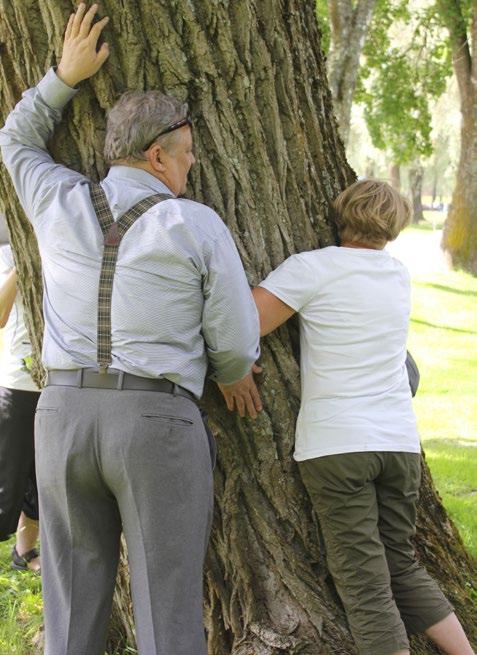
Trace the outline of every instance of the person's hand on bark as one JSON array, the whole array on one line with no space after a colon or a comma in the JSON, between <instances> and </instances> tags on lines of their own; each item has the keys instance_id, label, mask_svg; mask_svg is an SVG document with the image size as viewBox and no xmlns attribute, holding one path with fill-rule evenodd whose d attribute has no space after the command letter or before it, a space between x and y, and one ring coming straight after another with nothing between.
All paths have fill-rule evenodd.
<instances>
[{"instance_id":1,"label":"person's hand on bark","mask_svg":"<svg viewBox=\"0 0 477 655\"><path fill-rule=\"evenodd\" d=\"M241 417L248 415L253 419L257 419L257 413L262 410L262 404L260 396L253 377L253 373L259 373L263 370L254 363L250 373L236 383L228 385L218 383L218 386L224 397L228 409L232 411L236 409Z\"/></svg>"},{"instance_id":2,"label":"person's hand on bark","mask_svg":"<svg viewBox=\"0 0 477 655\"><path fill-rule=\"evenodd\" d=\"M106 16L93 25L94 17L98 9L98 4L93 4L87 11L85 3L81 3L78 7L76 12L71 15L67 24L65 33L62 56L57 69L57 75L64 83L71 87L75 87L78 83L94 75L101 67L109 56L109 48L107 43L103 43L98 51L97 48L98 40L102 31L110 19Z\"/></svg>"}]
</instances>

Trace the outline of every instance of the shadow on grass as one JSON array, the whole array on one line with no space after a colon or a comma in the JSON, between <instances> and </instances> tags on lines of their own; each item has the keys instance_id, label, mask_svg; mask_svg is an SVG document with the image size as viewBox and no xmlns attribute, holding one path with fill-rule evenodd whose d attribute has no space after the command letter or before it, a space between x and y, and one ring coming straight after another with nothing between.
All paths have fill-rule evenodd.
<instances>
[{"instance_id":1,"label":"shadow on grass","mask_svg":"<svg viewBox=\"0 0 477 655\"><path fill-rule=\"evenodd\" d=\"M419 319L411 318L411 323L412 323L446 331L450 331L458 333L465 334L477 335L477 331L463 329L449 326L433 324L433 323Z\"/></svg>"},{"instance_id":2,"label":"shadow on grass","mask_svg":"<svg viewBox=\"0 0 477 655\"><path fill-rule=\"evenodd\" d=\"M470 438L466 438L462 437L460 438L452 439L434 438L426 439L423 443L423 447L425 452L428 448L434 448L443 450L447 448L475 448L477 457L477 440Z\"/></svg>"},{"instance_id":3,"label":"shadow on grass","mask_svg":"<svg viewBox=\"0 0 477 655\"><path fill-rule=\"evenodd\" d=\"M457 288L439 284L435 283L419 282L414 282L414 285L422 287L430 288L438 290L455 294L462 295L470 297L477 297L477 291L466 290L458 289Z\"/></svg>"}]
</instances>

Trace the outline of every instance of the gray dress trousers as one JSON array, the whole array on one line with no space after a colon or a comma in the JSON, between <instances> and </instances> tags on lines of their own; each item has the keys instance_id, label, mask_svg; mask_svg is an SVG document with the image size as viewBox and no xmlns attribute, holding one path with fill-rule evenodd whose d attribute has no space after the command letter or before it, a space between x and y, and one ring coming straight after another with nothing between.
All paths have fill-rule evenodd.
<instances>
[{"instance_id":1,"label":"gray dress trousers","mask_svg":"<svg viewBox=\"0 0 477 655\"><path fill-rule=\"evenodd\" d=\"M41 515L42 570L49 583L44 596L45 626L45 655L103 655L117 570L120 535L123 530L127 542L138 647L140 655L206 655L203 621L203 565L212 518L213 488L211 446L198 409L193 401L181 396L152 391L112 390L51 386L42 391L36 415L37 470Z\"/></svg>"}]
</instances>

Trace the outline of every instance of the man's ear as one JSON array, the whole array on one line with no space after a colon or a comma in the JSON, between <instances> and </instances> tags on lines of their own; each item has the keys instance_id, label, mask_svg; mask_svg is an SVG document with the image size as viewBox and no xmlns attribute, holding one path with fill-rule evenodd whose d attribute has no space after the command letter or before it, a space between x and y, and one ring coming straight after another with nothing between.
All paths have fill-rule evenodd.
<instances>
[{"instance_id":1,"label":"man's ear","mask_svg":"<svg viewBox=\"0 0 477 655\"><path fill-rule=\"evenodd\" d=\"M164 149L158 144L153 144L146 153L146 157L149 164L153 170L159 173L163 173L165 169L164 160Z\"/></svg>"}]
</instances>

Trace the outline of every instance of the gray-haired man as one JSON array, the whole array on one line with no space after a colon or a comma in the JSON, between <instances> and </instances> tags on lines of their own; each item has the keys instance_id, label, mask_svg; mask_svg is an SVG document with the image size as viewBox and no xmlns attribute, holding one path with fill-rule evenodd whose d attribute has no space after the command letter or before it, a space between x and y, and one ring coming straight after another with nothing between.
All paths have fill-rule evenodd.
<instances>
[{"instance_id":1,"label":"gray-haired man","mask_svg":"<svg viewBox=\"0 0 477 655\"><path fill-rule=\"evenodd\" d=\"M35 89L28 91L9 117L0 137L3 159L37 235L43 264L45 331L43 359L49 371L48 384L40 399L36 425L37 461L42 517L42 551L47 655L102 655L116 572L121 528L128 544L139 653L143 655L203 655L206 651L202 620L202 565L208 538L212 500L211 446L194 399L200 397L208 362L231 403L254 417L261 407L250 370L258 355L258 318L243 269L229 232L217 215L202 204L175 198L185 190L187 174L194 161L191 132L183 104L157 93L129 94L109 113L105 155L113 167L101 185L92 184L85 176L55 164L45 149L65 104L74 94L73 86L95 73L108 57L108 47L95 48L106 18L92 26L96 5L87 11L83 3L68 21L62 58L56 75L51 69Z\"/></svg>"}]
</instances>

